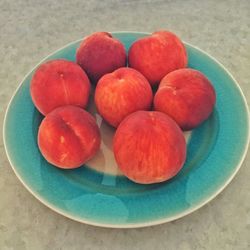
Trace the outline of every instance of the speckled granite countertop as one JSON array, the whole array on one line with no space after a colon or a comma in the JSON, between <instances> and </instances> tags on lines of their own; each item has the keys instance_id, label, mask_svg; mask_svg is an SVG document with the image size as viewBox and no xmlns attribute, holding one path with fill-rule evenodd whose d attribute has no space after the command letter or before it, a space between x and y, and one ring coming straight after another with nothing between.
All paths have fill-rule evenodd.
<instances>
[{"instance_id":1,"label":"speckled granite countertop","mask_svg":"<svg viewBox=\"0 0 250 250\"><path fill-rule=\"evenodd\" d=\"M45 56L64 45L95 31L117 31L121 30L152 31L159 29L169 29L178 34L182 39L203 49L215 57L226 66L238 81L248 101L250 94L249 82L250 76L250 1L246 0L238 1L172 1L120 0L100 1L96 0L84 1L50 1L22 0L12 1L0 0L0 56L1 60L0 75L0 124L2 128L6 106L12 94L26 73ZM185 250L204 249L250 249L250 158L248 153L241 169L230 185L215 199L207 205L192 214L173 222L148 228L124 230L106 229L80 224L55 213L43 205L30 194L22 185L15 176L5 155L1 132L0 140L0 249L55 249L155 249Z\"/></svg>"}]
</instances>

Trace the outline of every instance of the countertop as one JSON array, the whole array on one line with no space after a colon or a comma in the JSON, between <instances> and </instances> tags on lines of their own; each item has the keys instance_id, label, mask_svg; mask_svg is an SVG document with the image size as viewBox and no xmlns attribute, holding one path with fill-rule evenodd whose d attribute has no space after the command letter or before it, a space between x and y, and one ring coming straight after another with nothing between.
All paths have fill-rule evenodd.
<instances>
[{"instance_id":1,"label":"countertop","mask_svg":"<svg viewBox=\"0 0 250 250\"><path fill-rule=\"evenodd\" d=\"M6 107L14 91L27 72L44 57L55 50L70 42L80 38L95 31L146 31L150 32L161 29L167 29L173 31L185 41L199 47L214 56L232 73L239 83L247 99L250 99L250 90L249 86L250 70L250 1L246 0L238 1L179 1L120 0L102 1L95 0L85 1L70 1L64 0L48 1L22 0L12 1L0 0L0 57L1 61L0 74L0 124L1 128ZM0 140L0 249L37 249L103 249L152 249L156 250L165 249L175 250L214 249L250 249L250 158L248 153L240 170L228 187L212 201L197 211L176 221L152 227L137 229L105 229L78 223L59 215L43 205L28 192L16 177L7 159L3 144L3 138L1 132Z\"/></svg>"}]
</instances>

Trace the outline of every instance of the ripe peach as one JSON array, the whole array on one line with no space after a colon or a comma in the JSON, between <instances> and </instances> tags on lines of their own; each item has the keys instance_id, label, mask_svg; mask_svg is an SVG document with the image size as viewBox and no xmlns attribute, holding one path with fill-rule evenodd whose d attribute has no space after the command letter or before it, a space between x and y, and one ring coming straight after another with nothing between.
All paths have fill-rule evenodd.
<instances>
[{"instance_id":1,"label":"ripe peach","mask_svg":"<svg viewBox=\"0 0 250 250\"><path fill-rule=\"evenodd\" d=\"M61 106L68 105L74 105L85 108L87 104L90 92L90 84L89 80L87 76L80 66L73 62L61 59L56 60L48 61L39 66L32 78L31 82L30 91L33 102L37 109L44 115L48 114L50 112L54 109Z\"/></svg>"},{"instance_id":2,"label":"ripe peach","mask_svg":"<svg viewBox=\"0 0 250 250\"><path fill-rule=\"evenodd\" d=\"M196 70L192 69L179 69L168 74L163 78L161 82L154 98L154 109L165 113L172 117L183 130L190 130L196 127L200 124L207 119L213 110L215 103L216 99L216 95L213 86L207 78L200 72Z\"/></svg>"},{"instance_id":3,"label":"ripe peach","mask_svg":"<svg viewBox=\"0 0 250 250\"><path fill-rule=\"evenodd\" d=\"M152 86L158 85L162 78L168 73L179 68L183 68L187 66L187 55L186 50L183 44L179 38L174 34L170 32L166 31L160 31L152 33L149 37L142 38L138 40L133 43L129 50L128 58L129 66L141 72L148 80Z\"/></svg>"},{"instance_id":4,"label":"ripe peach","mask_svg":"<svg viewBox=\"0 0 250 250\"><path fill-rule=\"evenodd\" d=\"M112 73L104 75L99 81L96 88L95 95L95 101L98 111L105 120L112 126L117 127L122 120L128 115L133 112L140 110L149 110L152 102L153 96L151 87L147 80L142 74L137 71L133 69L124 67L116 70Z\"/></svg>"},{"instance_id":5,"label":"ripe peach","mask_svg":"<svg viewBox=\"0 0 250 250\"><path fill-rule=\"evenodd\" d=\"M38 145L41 152L45 159L50 163L60 168L70 169L79 167L94 156L100 147L100 132L94 119L87 111L75 106L63 106L65 107L60 107L54 110L44 118L39 128L38 135Z\"/></svg>"},{"instance_id":6,"label":"ripe peach","mask_svg":"<svg viewBox=\"0 0 250 250\"><path fill-rule=\"evenodd\" d=\"M76 56L76 60L79 65L84 69L93 83L96 83L104 74L109 73L117 69L126 65L126 51L124 46L119 40L114 38L110 33L106 32L96 32L89 36L84 39L80 45L77 51Z\"/></svg>"},{"instance_id":7,"label":"ripe peach","mask_svg":"<svg viewBox=\"0 0 250 250\"><path fill-rule=\"evenodd\" d=\"M143 184L162 182L171 178L179 172L185 162L186 154L186 144L184 136L177 124L168 116L163 113L155 111L138 111L131 114L123 120L116 131L113 141L113 145L114 155L118 165L122 172L132 181Z\"/></svg>"}]
</instances>

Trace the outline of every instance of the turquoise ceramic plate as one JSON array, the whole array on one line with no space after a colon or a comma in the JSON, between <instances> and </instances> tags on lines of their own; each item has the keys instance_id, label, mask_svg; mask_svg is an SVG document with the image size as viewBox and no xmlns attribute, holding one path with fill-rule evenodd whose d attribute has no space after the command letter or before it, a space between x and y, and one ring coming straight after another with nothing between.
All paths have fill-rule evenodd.
<instances>
[{"instance_id":1,"label":"turquoise ceramic plate","mask_svg":"<svg viewBox=\"0 0 250 250\"><path fill-rule=\"evenodd\" d=\"M102 142L101 149L97 156L84 167L74 170L60 170L47 163L41 155L37 146L37 131L42 118L32 103L29 92L30 81L36 67L25 77L15 93L7 109L4 126L4 140L7 154L14 171L20 180L29 191L44 204L59 213L77 221L99 226L123 228L148 226L170 221L179 218L196 210L208 202L223 190L239 169L246 153L249 139L249 126L248 111L245 99L237 83L226 69L214 59L202 51L186 43L189 61L189 67L202 71L211 81L216 89L217 99L215 110L209 119L199 127L186 135L188 146L187 160L181 172L171 180L160 184L148 185L135 184L124 177L117 169L111 149L111 140L114 131L107 125L95 111L94 105L90 104L89 110L95 115L102 134ZM43 61L58 58L64 58L74 61L76 49L80 45L80 40L68 45L45 58ZM128 49L133 41L148 34L129 32L118 32L113 35L121 40Z\"/></svg>"}]
</instances>

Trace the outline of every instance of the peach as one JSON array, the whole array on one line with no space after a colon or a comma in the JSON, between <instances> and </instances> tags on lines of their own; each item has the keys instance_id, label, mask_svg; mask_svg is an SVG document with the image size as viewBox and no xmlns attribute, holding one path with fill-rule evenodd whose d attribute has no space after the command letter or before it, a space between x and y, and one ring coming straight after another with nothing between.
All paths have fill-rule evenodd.
<instances>
[{"instance_id":1,"label":"peach","mask_svg":"<svg viewBox=\"0 0 250 250\"><path fill-rule=\"evenodd\" d=\"M163 113L155 111L137 111L124 119L117 129L113 141L113 148L116 161L123 174L136 183L147 184L162 182L171 178L179 172L185 162L186 154L186 144L184 136L181 130L175 122L168 116Z\"/></svg>"},{"instance_id":2,"label":"peach","mask_svg":"<svg viewBox=\"0 0 250 250\"><path fill-rule=\"evenodd\" d=\"M68 105L75 105L80 107L85 108L88 102L90 91L90 83L86 73L82 70L80 66L73 62L61 59L56 60L48 61L39 66L35 72L32 78L30 87L30 91L33 102L37 109L44 115L48 114L50 112L54 109L61 106Z\"/></svg>"},{"instance_id":3,"label":"peach","mask_svg":"<svg viewBox=\"0 0 250 250\"><path fill-rule=\"evenodd\" d=\"M54 110L44 118L39 128L38 135L38 145L41 152L45 159L50 163L60 168L69 169L79 167L94 156L99 149L100 145L100 133L94 118L86 111L76 106L63 106L65 107L60 107Z\"/></svg>"},{"instance_id":4,"label":"peach","mask_svg":"<svg viewBox=\"0 0 250 250\"><path fill-rule=\"evenodd\" d=\"M77 50L76 56L76 60L79 65L84 69L89 77L93 83L96 83L104 74L109 73L117 69L126 65L126 51L124 46L119 40L114 38L110 33L106 32L96 32L89 36L84 39Z\"/></svg>"},{"instance_id":5,"label":"peach","mask_svg":"<svg viewBox=\"0 0 250 250\"><path fill-rule=\"evenodd\" d=\"M180 127L184 130L190 130L196 127L206 120L209 116L213 110L216 100L216 95L213 86L207 78L200 72L196 70L192 69L179 69L168 74L163 78L155 95L154 100L154 109L165 113L174 119Z\"/></svg>"},{"instance_id":6,"label":"peach","mask_svg":"<svg viewBox=\"0 0 250 250\"><path fill-rule=\"evenodd\" d=\"M142 74L137 71L133 69L124 67L117 70L111 73L104 75L99 81L96 88L95 95L95 103L98 111L101 115L108 123L114 127L117 127L122 120L128 115L133 112L140 110L149 110L153 99L153 95L151 87L148 81Z\"/></svg>"},{"instance_id":7,"label":"peach","mask_svg":"<svg viewBox=\"0 0 250 250\"><path fill-rule=\"evenodd\" d=\"M162 78L168 73L179 68L183 68L187 66L187 55L185 47L179 38L174 34L168 31L159 31L153 33L149 36L139 39L133 43L129 50L128 57L129 66L141 72L148 80L152 86L158 85Z\"/></svg>"}]
</instances>

